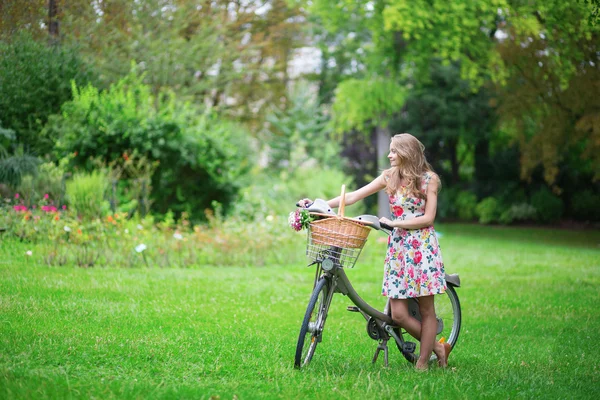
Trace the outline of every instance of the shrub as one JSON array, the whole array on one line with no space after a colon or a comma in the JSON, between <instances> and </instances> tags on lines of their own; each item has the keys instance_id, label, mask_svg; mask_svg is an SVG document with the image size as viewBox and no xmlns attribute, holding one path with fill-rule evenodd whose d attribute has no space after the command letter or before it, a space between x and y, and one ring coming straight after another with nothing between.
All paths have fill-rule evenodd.
<instances>
[{"instance_id":1,"label":"shrub","mask_svg":"<svg viewBox=\"0 0 600 400\"><path fill-rule=\"evenodd\" d=\"M538 221L545 223L555 222L562 217L563 209L563 201L552 193L548 188L544 187L543 188L534 193L531 198L531 204L537 211L537 217Z\"/></svg>"},{"instance_id":2,"label":"shrub","mask_svg":"<svg viewBox=\"0 0 600 400\"><path fill-rule=\"evenodd\" d=\"M108 179L101 171L94 171L90 173L79 173L73 176L73 178L66 183L66 192L67 198L72 209L76 212L79 217L89 220L101 217L103 213L105 192L108 186Z\"/></svg>"},{"instance_id":3,"label":"shrub","mask_svg":"<svg viewBox=\"0 0 600 400\"><path fill-rule=\"evenodd\" d=\"M473 220L476 214L475 209L477 205L477 198L475 194L467 191L463 191L458 193L455 203L457 214L460 219L467 220Z\"/></svg>"},{"instance_id":4,"label":"shrub","mask_svg":"<svg viewBox=\"0 0 600 400\"><path fill-rule=\"evenodd\" d=\"M0 41L0 86L2 94L0 98L0 118L3 127L11 129L16 133L16 142L22 144L35 154L41 155L49 153L52 149L53 142L52 138L41 138L38 133L50 115L59 111L62 104L71 98L71 80L83 85L94 78L91 67L86 65L76 49L65 45L48 45L46 41L35 41L28 32L16 35L11 41Z\"/></svg>"},{"instance_id":5,"label":"shrub","mask_svg":"<svg viewBox=\"0 0 600 400\"><path fill-rule=\"evenodd\" d=\"M51 162L41 164L38 168L38 173L35 175L27 175L21 178L20 184L17 187L15 192L20 194L21 202L29 207L43 200L43 203L47 204L51 203L56 205L64 203L64 178L65 172L62 165L58 166Z\"/></svg>"},{"instance_id":6,"label":"shrub","mask_svg":"<svg viewBox=\"0 0 600 400\"><path fill-rule=\"evenodd\" d=\"M500 214L499 221L503 224L509 224L515 221L523 222L528 221L534 221L537 216L537 210L532 206L526 203L517 203L519 204L514 204Z\"/></svg>"},{"instance_id":7,"label":"shrub","mask_svg":"<svg viewBox=\"0 0 600 400\"><path fill-rule=\"evenodd\" d=\"M95 166L93 159L101 161L104 165L123 166L133 153L147 161L148 165L158 162L160 166L150 175L152 208L154 212L165 213L170 209L177 213L189 212L193 218L203 218L205 209L211 207L212 201L217 200L227 211L234 200L238 190L245 184L244 177L252 165L254 152L247 131L238 124L225 120L212 112L199 113L189 105L177 101L171 92L154 97L149 86L142 82L142 77L133 72L106 91L101 91L90 85L82 87L73 84L73 100L64 104L62 108L63 114L51 118L44 131L45 135L59 138L56 147L59 156L74 155L73 164L91 171ZM127 169L121 179L138 179L138 176L128 176Z\"/></svg>"},{"instance_id":8,"label":"shrub","mask_svg":"<svg viewBox=\"0 0 600 400\"><path fill-rule=\"evenodd\" d=\"M583 221L593 221L595 222L600 221L600 195L594 193L590 190L586 190L580 193L573 193L572 207L571 207L573 215L576 219Z\"/></svg>"},{"instance_id":9,"label":"shrub","mask_svg":"<svg viewBox=\"0 0 600 400\"><path fill-rule=\"evenodd\" d=\"M483 200L477 204L475 211L480 223L487 224L497 222L500 216L500 207L499 203L494 197L488 197Z\"/></svg>"},{"instance_id":10,"label":"shrub","mask_svg":"<svg viewBox=\"0 0 600 400\"><path fill-rule=\"evenodd\" d=\"M456 201L457 196L460 191L455 188L447 187L449 188L443 187L442 188L438 195L438 199L437 216L442 219L455 217L457 216Z\"/></svg>"}]
</instances>

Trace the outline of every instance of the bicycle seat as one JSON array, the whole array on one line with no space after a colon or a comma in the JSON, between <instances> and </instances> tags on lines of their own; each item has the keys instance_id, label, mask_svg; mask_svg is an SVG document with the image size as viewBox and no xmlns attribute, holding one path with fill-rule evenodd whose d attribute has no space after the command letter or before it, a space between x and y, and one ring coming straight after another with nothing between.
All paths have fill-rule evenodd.
<instances>
[{"instance_id":1,"label":"bicycle seat","mask_svg":"<svg viewBox=\"0 0 600 400\"><path fill-rule=\"evenodd\" d=\"M321 199L315 199L314 202L306 209L310 212L324 214L329 214L333 216L337 215L336 214L329 206L327 202L325 200Z\"/></svg>"},{"instance_id":2,"label":"bicycle seat","mask_svg":"<svg viewBox=\"0 0 600 400\"><path fill-rule=\"evenodd\" d=\"M353 218L353 219L361 222L373 228L378 230L382 230L379 219L377 216L371 215L360 215L360 216Z\"/></svg>"}]
</instances>

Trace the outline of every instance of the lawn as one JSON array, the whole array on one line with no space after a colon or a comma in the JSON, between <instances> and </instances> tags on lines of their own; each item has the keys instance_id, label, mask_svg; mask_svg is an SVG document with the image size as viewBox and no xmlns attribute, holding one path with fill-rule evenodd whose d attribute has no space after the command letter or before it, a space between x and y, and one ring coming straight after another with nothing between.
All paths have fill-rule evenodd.
<instances>
[{"instance_id":1,"label":"lawn","mask_svg":"<svg viewBox=\"0 0 600 400\"><path fill-rule=\"evenodd\" d=\"M600 394L600 349L596 335L600 328L600 232L452 225L439 225L447 272L461 274L462 286L458 289L463 315L462 334L445 370L434 368L427 373L416 373L395 348L390 348L390 366L385 368L382 361L370 364L377 343L368 337L361 316L344 311L350 300L341 296L334 298L323 339L309 368L299 371L292 366L298 332L312 286L314 271L300 264L253 267L225 267L199 266L189 269L48 267L25 255L27 250L37 251L37 247L6 239L0 242L0 398L153 398L238 399L315 398L319 399L442 398L598 398ZM371 238L358 265L347 272L359 294L373 305L384 306L380 291L384 245L376 232ZM298 250L302 251L303 239L298 236Z\"/></svg>"}]
</instances>

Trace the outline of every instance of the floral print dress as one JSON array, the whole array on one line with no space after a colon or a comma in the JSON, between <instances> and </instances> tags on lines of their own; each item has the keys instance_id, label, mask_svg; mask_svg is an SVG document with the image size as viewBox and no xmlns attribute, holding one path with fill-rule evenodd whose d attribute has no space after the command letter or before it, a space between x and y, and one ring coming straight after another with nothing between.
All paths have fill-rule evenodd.
<instances>
[{"instance_id":1,"label":"floral print dress","mask_svg":"<svg viewBox=\"0 0 600 400\"><path fill-rule=\"evenodd\" d=\"M389 238L385 262L382 295L396 299L404 299L444 293L446 290L445 271L437 236L433 226L416 229L404 229L396 228ZM408 195L406 187L402 187L395 195L389 197L392 219L408 220L425 214L425 200ZM431 172L426 172L421 181L421 191L426 194L428 184L433 176Z\"/></svg>"}]
</instances>

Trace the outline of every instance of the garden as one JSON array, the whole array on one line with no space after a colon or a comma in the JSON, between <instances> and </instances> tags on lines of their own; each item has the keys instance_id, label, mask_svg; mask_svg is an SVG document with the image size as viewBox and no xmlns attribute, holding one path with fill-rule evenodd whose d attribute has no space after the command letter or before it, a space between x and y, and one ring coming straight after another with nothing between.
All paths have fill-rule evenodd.
<instances>
[{"instance_id":1,"label":"garden","mask_svg":"<svg viewBox=\"0 0 600 400\"><path fill-rule=\"evenodd\" d=\"M598 5L593 1L457 1L242 1L111 0L107 1L9 0L0 7L0 398L190 398L213 399L328 398L597 398L600 394L600 356L594 332L600 329L600 158L598 85L600 81ZM307 231L293 218L299 198L329 199L369 183L391 164L387 158L391 136L409 131L424 144L426 157L441 180L435 225L447 272L461 275L462 328L448 368L419 373L392 347L389 366L371 362L378 343L367 337L363 318L345 310L351 301L340 294L334 298L323 337L310 366L294 369L294 351L316 272L306 256ZM387 235L372 231L356 266L346 273L364 300L382 309L381 282ZM373 196L345 208L346 216L390 214L386 198Z\"/></svg>"}]
</instances>

